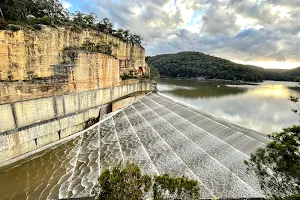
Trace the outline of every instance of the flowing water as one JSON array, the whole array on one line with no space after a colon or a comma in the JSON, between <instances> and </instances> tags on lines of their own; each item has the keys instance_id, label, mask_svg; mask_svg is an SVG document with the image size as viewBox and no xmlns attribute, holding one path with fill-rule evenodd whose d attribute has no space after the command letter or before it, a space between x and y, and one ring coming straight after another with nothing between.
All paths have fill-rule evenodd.
<instances>
[{"instance_id":1,"label":"flowing water","mask_svg":"<svg viewBox=\"0 0 300 200\"><path fill-rule=\"evenodd\" d=\"M296 107L294 104L288 100L291 95L300 97L300 90L297 83L289 82L267 81L257 84L240 84L222 81L207 81L191 80L169 79L161 79L158 83L157 88L159 92L177 100L189 104L206 111L225 118L233 122L244 125L258 131L268 134L273 132L283 130L281 129L295 124L299 124L300 117L290 110Z\"/></svg>"},{"instance_id":2,"label":"flowing water","mask_svg":"<svg viewBox=\"0 0 300 200\"><path fill-rule=\"evenodd\" d=\"M246 167L243 163L256 148L262 147L270 141L265 135L233 124L223 119L210 115L205 112L177 103L156 94L150 94L94 126L80 134L74 136L74 138L63 142L11 165L0 168L0 199L52 199L90 196L93 186L97 183L97 179L103 169L117 165L121 161L125 162L130 161L138 164L144 173L155 175L168 173L174 176L186 176L197 180L200 185L202 198L222 197L227 198L258 197L263 196L255 176L246 172ZM188 85L182 86L159 83L159 88L165 88L165 93L178 90L188 92L194 88ZM238 95L244 92L242 86L225 86L232 95ZM204 89L201 95L212 96L212 90Z\"/></svg>"}]
</instances>

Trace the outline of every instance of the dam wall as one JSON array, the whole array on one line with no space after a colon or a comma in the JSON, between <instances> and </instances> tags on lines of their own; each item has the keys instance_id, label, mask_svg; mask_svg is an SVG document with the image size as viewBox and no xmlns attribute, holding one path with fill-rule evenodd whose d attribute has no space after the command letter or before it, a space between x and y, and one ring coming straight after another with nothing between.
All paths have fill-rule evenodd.
<instances>
[{"instance_id":1,"label":"dam wall","mask_svg":"<svg viewBox=\"0 0 300 200\"><path fill-rule=\"evenodd\" d=\"M83 130L100 119L107 113L118 109L134 101L146 92L151 91L151 84L149 80L149 70L145 60L145 50L140 44L128 42L113 36L97 31L89 29L77 29L73 27L55 27L44 26L39 30L24 29L18 31L0 30L0 155L0 163L57 141L75 133ZM92 48L97 46L98 49Z\"/></svg>"},{"instance_id":2,"label":"dam wall","mask_svg":"<svg viewBox=\"0 0 300 200\"><path fill-rule=\"evenodd\" d=\"M130 103L138 98L143 94L152 90L151 82L140 82L93 90L79 92L75 92L67 94L8 103L0 104L1 115L0 116L0 163L16 157L66 137L82 130L86 128L87 121L94 118L100 117L107 112L106 109L116 110Z\"/></svg>"}]
</instances>

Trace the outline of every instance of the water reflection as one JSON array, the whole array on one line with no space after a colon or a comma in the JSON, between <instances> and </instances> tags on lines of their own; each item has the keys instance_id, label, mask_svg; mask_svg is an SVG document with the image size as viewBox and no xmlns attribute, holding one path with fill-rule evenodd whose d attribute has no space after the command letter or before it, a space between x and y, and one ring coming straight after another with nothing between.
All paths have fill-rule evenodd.
<instances>
[{"instance_id":1,"label":"water reflection","mask_svg":"<svg viewBox=\"0 0 300 200\"><path fill-rule=\"evenodd\" d=\"M225 96L229 95L233 95L245 92L246 90L245 88L239 87L223 87L227 84L233 84L235 83L225 82L208 82L193 80L189 80L167 79L163 79L159 81L158 87L159 91L164 92L171 92L173 96L181 97L194 98L215 97Z\"/></svg>"},{"instance_id":2,"label":"water reflection","mask_svg":"<svg viewBox=\"0 0 300 200\"><path fill-rule=\"evenodd\" d=\"M279 131L284 127L290 126L299 122L299 116L295 115L290 109L295 107L288 99L290 95L296 96L300 96L300 94L295 83L287 82L281 82L267 81L263 83L250 85L225 82L206 82L193 80L163 79L159 81L157 88L159 92L160 92L178 100L195 106L199 108L237 123L244 125L261 132L268 133Z\"/></svg>"}]
</instances>

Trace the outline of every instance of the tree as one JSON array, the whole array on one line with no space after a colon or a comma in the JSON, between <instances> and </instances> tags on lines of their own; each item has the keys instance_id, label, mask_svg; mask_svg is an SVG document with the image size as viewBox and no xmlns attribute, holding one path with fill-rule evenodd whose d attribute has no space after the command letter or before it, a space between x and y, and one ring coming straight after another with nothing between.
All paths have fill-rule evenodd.
<instances>
[{"instance_id":1,"label":"tree","mask_svg":"<svg viewBox=\"0 0 300 200\"><path fill-rule=\"evenodd\" d=\"M130 38L130 31L128 30L124 30L123 35L123 39L125 42L129 42Z\"/></svg>"},{"instance_id":2,"label":"tree","mask_svg":"<svg viewBox=\"0 0 300 200\"><path fill-rule=\"evenodd\" d=\"M104 200L139 200L143 198L143 195L148 192L151 186L151 180L150 176L142 175L140 168L136 165L127 163L123 169L120 164L112 169L112 171L108 170L109 169L104 170L98 180L98 184L94 187L93 194L95 197L95 199Z\"/></svg>"},{"instance_id":3,"label":"tree","mask_svg":"<svg viewBox=\"0 0 300 200\"><path fill-rule=\"evenodd\" d=\"M291 101L296 105L296 109L292 109L293 112L299 115L300 115L299 111L300 113L300 106L299 97L290 96L290 101Z\"/></svg>"},{"instance_id":4,"label":"tree","mask_svg":"<svg viewBox=\"0 0 300 200\"><path fill-rule=\"evenodd\" d=\"M198 52L181 52L174 54L165 54L161 55L153 56L148 59L148 64L151 64L158 69L161 73L161 77L185 77L189 78L194 77L204 77L208 79L219 79L239 81L243 81L260 82L264 80L286 80L293 81L294 77L300 77L300 67L295 69L290 70L274 69L263 69L263 68L235 63L228 60L223 59L208 55Z\"/></svg>"},{"instance_id":5,"label":"tree","mask_svg":"<svg viewBox=\"0 0 300 200\"><path fill-rule=\"evenodd\" d=\"M160 77L160 73L159 70L151 65L149 65L150 71L150 78L151 80L155 80L159 78Z\"/></svg>"},{"instance_id":6,"label":"tree","mask_svg":"<svg viewBox=\"0 0 300 200\"><path fill-rule=\"evenodd\" d=\"M97 23L98 19L95 13L88 14L78 11L74 13L69 13L63 6L60 0L0 0L0 30L5 29L9 29L13 30L13 26L17 30L19 30L19 27L34 28L40 31L41 27L37 25L41 24L55 26L67 26L76 27L74 29L89 28L109 34L119 38L125 42L129 42L141 44L142 37L135 35L131 35L130 31L121 29L115 30L112 22L107 18L103 19ZM109 52L112 50L108 49L106 50Z\"/></svg>"},{"instance_id":7,"label":"tree","mask_svg":"<svg viewBox=\"0 0 300 200\"><path fill-rule=\"evenodd\" d=\"M198 185L198 182L194 180L189 180L188 178L184 177L175 177L177 178L172 177L167 174L165 174L161 176L157 176L154 178L153 191L153 196L154 200L173 199L194 199L192 200L200 199L200 189Z\"/></svg>"},{"instance_id":8,"label":"tree","mask_svg":"<svg viewBox=\"0 0 300 200\"><path fill-rule=\"evenodd\" d=\"M96 29L100 31L108 34L112 34L113 32L113 25L108 18L106 18L102 19L99 23L96 24Z\"/></svg>"},{"instance_id":9,"label":"tree","mask_svg":"<svg viewBox=\"0 0 300 200\"><path fill-rule=\"evenodd\" d=\"M95 23L97 19L97 15L95 13L92 13L84 15L83 19L85 24L90 28L93 28Z\"/></svg>"},{"instance_id":10,"label":"tree","mask_svg":"<svg viewBox=\"0 0 300 200\"><path fill-rule=\"evenodd\" d=\"M134 34L130 36L130 42L133 43L141 44L142 38L140 35L136 35Z\"/></svg>"},{"instance_id":11,"label":"tree","mask_svg":"<svg viewBox=\"0 0 300 200\"><path fill-rule=\"evenodd\" d=\"M37 0L39 1L33 0L4 0L0 2L0 8L2 9L3 13L5 19L12 21L17 21L26 22L27 16L31 15L37 18L41 18L46 16L52 18L52 20L60 18L65 17L67 12L63 7L60 1L58 0Z\"/></svg>"},{"instance_id":12,"label":"tree","mask_svg":"<svg viewBox=\"0 0 300 200\"><path fill-rule=\"evenodd\" d=\"M84 18L85 14L79 11L76 11L73 15L73 22L74 24L84 28L86 28L86 26L84 22Z\"/></svg>"},{"instance_id":13,"label":"tree","mask_svg":"<svg viewBox=\"0 0 300 200\"><path fill-rule=\"evenodd\" d=\"M267 196L276 199L300 199L300 126L293 126L288 128L283 129L283 131L278 133L274 133L268 136L274 140L268 144L265 148L260 148L253 154L251 154L250 160L245 162L249 171L253 171L258 178L261 187ZM298 107L299 103L299 98L292 97L290 98ZM293 110L295 113L299 113L299 107Z\"/></svg>"},{"instance_id":14,"label":"tree","mask_svg":"<svg viewBox=\"0 0 300 200\"><path fill-rule=\"evenodd\" d=\"M112 169L111 171L107 169L102 172L98 180L98 184L93 188L92 195L98 200L138 200L153 196L154 200L175 199L200 199L200 189L197 181L191 180L185 177L174 178L166 174L162 176L158 176L152 177L148 175L143 175L140 169L137 165L128 163L123 167L120 164Z\"/></svg>"},{"instance_id":15,"label":"tree","mask_svg":"<svg viewBox=\"0 0 300 200\"><path fill-rule=\"evenodd\" d=\"M118 38L122 39L123 41L124 37L124 30L120 28L119 29L115 31L113 35Z\"/></svg>"}]
</instances>

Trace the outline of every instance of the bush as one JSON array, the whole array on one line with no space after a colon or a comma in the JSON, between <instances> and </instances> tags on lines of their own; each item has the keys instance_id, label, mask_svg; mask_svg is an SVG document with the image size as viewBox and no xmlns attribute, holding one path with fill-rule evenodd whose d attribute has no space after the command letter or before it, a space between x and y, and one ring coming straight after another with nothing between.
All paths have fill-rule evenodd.
<instances>
[{"instance_id":1,"label":"bush","mask_svg":"<svg viewBox=\"0 0 300 200\"><path fill-rule=\"evenodd\" d=\"M114 167L111 171L107 169L103 171L98 180L98 184L93 188L92 194L96 199L101 200L139 200L147 198L153 196L154 200L175 199L200 199L200 189L197 181L191 180L185 177L175 178L170 176L166 174L162 176L157 176L153 178L148 175L142 175L140 168L134 164L127 163L123 169L120 164L116 167Z\"/></svg>"},{"instance_id":2,"label":"bush","mask_svg":"<svg viewBox=\"0 0 300 200\"><path fill-rule=\"evenodd\" d=\"M200 199L200 189L198 185L198 182L194 180L189 180L189 179L185 177L181 177L177 178L171 177L167 174L164 175L155 177L154 181L153 190L153 195L154 199Z\"/></svg>"},{"instance_id":3,"label":"bush","mask_svg":"<svg viewBox=\"0 0 300 200\"><path fill-rule=\"evenodd\" d=\"M249 170L254 172L257 176L261 187L267 197L278 199L299 199L300 195L300 130L300 126L294 126L292 127L283 129L283 131L278 133L273 133L270 137L273 141L268 144L265 148L261 148L257 150L254 154L251 154L250 160L245 162Z\"/></svg>"},{"instance_id":4,"label":"bush","mask_svg":"<svg viewBox=\"0 0 300 200\"><path fill-rule=\"evenodd\" d=\"M120 75L121 79L124 80L130 79L133 78L133 77L127 74L124 74Z\"/></svg>"},{"instance_id":5,"label":"bush","mask_svg":"<svg viewBox=\"0 0 300 200\"><path fill-rule=\"evenodd\" d=\"M40 24L47 25L51 25L51 18L47 16L45 16L41 18L29 17L28 20L28 24L32 26Z\"/></svg>"},{"instance_id":6,"label":"bush","mask_svg":"<svg viewBox=\"0 0 300 200\"><path fill-rule=\"evenodd\" d=\"M7 29L8 25L8 23L4 20L0 18L0 30L4 30Z\"/></svg>"},{"instance_id":7,"label":"bush","mask_svg":"<svg viewBox=\"0 0 300 200\"><path fill-rule=\"evenodd\" d=\"M64 48L64 50L83 50L91 52L104 53L102 54L112 55L112 52L114 44L111 42L108 44L104 42L100 42L96 43L96 44L92 42L88 39L86 39L84 43L79 47L73 46Z\"/></svg>"},{"instance_id":8,"label":"bush","mask_svg":"<svg viewBox=\"0 0 300 200\"><path fill-rule=\"evenodd\" d=\"M150 79L153 80L159 79L160 75L160 73L158 69L151 65L150 66Z\"/></svg>"},{"instance_id":9,"label":"bush","mask_svg":"<svg viewBox=\"0 0 300 200\"><path fill-rule=\"evenodd\" d=\"M98 180L98 184L94 188L92 193L95 197L95 199L116 200L138 200L143 198L143 195L148 192L151 186L151 177L146 175L142 175L140 168L136 165L127 163L125 167L121 169L121 163L111 171L107 169L103 171L101 175Z\"/></svg>"},{"instance_id":10,"label":"bush","mask_svg":"<svg viewBox=\"0 0 300 200\"><path fill-rule=\"evenodd\" d=\"M89 28L112 35L119 38L125 42L136 43L140 45L142 40L141 36L129 33L129 30L125 30L121 29L115 30L112 22L107 18L100 21L97 18L96 14L92 13L87 14L77 11L75 13L71 13L63 6L61 1L57 0L47 1L49 0L0 0L0 7L3 12L3 16L7 21L16 25L21 25L23 26L28 25L33 26L37 24L52 25L69 26L73 27L75 31L80 31L83 29ZM3 19L0 23L0 29L7 29L7 24Z\"/></svg>"},{"instance_id":11,"label":"bush","mask_svg":"<svg viewBox=\"0 0 300 200\"><path fill-rule=\"evenodd\" d=\"M23 28L19 25L10 24L9 23L8 28L13 31L18 31L22 29Z\"/></svg>"},{"instance_id":12,"label":"bush","mask_svg":"<svg viewBox=\"0 0 300 200\"><path fill-rule=\"evenodd\" d=\"M40 19L40 23L46 25L51 25L51 18L47 16L45 16Z\"/></svg>"}]
</instances>

